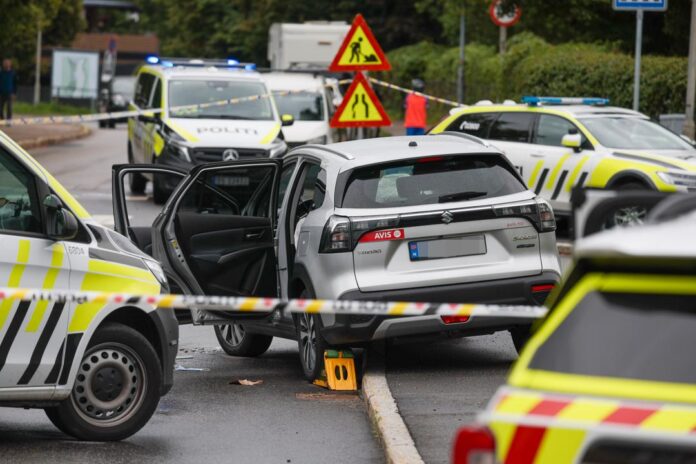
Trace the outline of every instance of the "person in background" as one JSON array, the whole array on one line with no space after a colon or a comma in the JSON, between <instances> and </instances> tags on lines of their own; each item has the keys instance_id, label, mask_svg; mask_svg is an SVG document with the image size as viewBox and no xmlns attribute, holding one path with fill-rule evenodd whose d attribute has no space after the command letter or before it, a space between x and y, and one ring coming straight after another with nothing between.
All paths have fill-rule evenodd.
<instances>
[{"instance_id":1,"label":"person in background","mask_svg":"<svg viewBox=\"0 0 696 464\"><path fill-rule=\"evenodd\" d=\"M427 122L427 99L419 94L411 93L406 96L404 106L405 110L404 125L406 129L406 135L424 135ZM422 79L414 79L412 82L413 91L422 93L426 87Z\"/></svg>"},{"instance_id":2,"label":"person in background","mask_svg":"<svg viewBox=\"0 0 696 464\"><path fill-rule=\"evenodd\" d=\"M12 68L12 62L9 58L2 61L2 68L0 71L0 119L12 120L12 109L13 101L16 95L17 89L17 79L15 71Z\"/></svg>"}]
</instances>

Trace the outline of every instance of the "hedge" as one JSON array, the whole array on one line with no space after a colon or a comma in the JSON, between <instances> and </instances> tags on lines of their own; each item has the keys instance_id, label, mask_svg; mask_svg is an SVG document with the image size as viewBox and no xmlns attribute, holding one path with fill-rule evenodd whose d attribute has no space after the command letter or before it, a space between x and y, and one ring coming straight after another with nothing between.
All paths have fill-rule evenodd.
<instances>
[{"instance_id":1,"label":"hedge","mask_svg":"<svg viewBox=\"0 0 696 464\"><path fill-rule=\"evenodd\" d=\"M518 100L523 95L586 96L607 97L616 106L631 107L633 96L633 56L618 52L611 44L569 44L552 45L528 32L514 36L510 41L507 53L502 58L494 47L473 43L465 49L465 103L472 103L484 99L499 101L510 99ZM458 49L424 42L391 51L388 55L393 67L392 72L382 73L380 77L400 85L409 86L412 79L417 77L426 80L426 93L456 100L456 85ZM687 59L679 57L644 56L642 61L640 110L654 118L663 113L683 113L686 89ZM404 96L381 91L386 103L392 109L400 106ZM443 112L444 106L435 110Z\"/></svg>"}]
</instances>

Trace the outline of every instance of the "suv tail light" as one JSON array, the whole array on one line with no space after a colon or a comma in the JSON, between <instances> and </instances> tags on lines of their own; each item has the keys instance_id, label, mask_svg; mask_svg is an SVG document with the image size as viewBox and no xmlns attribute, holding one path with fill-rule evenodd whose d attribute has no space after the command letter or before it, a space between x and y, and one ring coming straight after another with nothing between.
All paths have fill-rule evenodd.
<instances>
[{"instance_id":1,"label":"suv tail light","mask_svg":"<svg viewBox=\"0 0 696 464\"><path fill-rule=\"evenodd\" d=\"M398 216L382 217L378 219L365 219L357 218L353 220L343 216L331 216L325 226L322 235L319 251L322 253L331 253L352 251L362 236L371 231L396 227L399 221ZM395 232L393 239L400 239L398 235L404 231ZM390 234L389 238L393 238Z\"/></svg>"},{"instance_id":2,"label":"suv tail light","mask_svg":"<svg viewBox=\"0 0 696 464\"><path fill-rule=\"evenodd\" d=\"M495 453L495 439L491 432L485 427L473 426L468 426L459 429L455 438L452 463L455 464L495 464L496 460Z\"/></svg>"},{"instance_id":3,"label":"suv tail light","mask_svg":"<svg viewBox=\"0 0 696 464\"><path fill-rule=\"evenodd\" d=\"M553 211L549 203L541 199L536 199L535 203L516 204L500 206L494 208L495 215L499 217L523 217L529 220L539 232L550 232L556 230L556 223Z\"/></svg>"}]
</instances>

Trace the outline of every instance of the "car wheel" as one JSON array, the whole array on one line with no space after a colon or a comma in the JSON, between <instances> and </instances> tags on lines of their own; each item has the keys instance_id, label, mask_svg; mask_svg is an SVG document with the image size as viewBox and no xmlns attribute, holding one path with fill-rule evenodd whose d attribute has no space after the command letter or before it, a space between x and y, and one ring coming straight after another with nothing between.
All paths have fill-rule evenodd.
<instances>
[{"instance_id":1,"label":"car wheel","mask_svg":"<svg viewBox=\"0 0 696 464\"><path fill-rule=\"evenodd\" d=\"M45 408L46 415L60 430L81 440L96 441L117 441L127 438L142 428L154 413L159 402L162 372L158 356L150 343L143 335L131 328L120 324L109 324L97 330L81 362L70 396L55 407Z\"/></svg>"},{"instance_id":2,"label":"car wheel","mask_svg":"<svg viewBox=\"0 0 696 464\"><path fill-rule=\"evenodd\" d=\"M643 205L633 205L618 208L609 214L602 226L602 231L616 227L625 227L643 224L649 212L648 208ZM643 184L636 182L627 182L618 186L616 190L623 191L636 191L647 190Z\"/></svg>"},{"instance_id":3,"label":"car wheel","mask_svg":"<svg viewBox=\"0 0 696 464\"><path fill-rule=\"evenodd\" d=\"M141 195L145 193L146 183L147 185L147 179L139 173L130 173L129 176L129 188L132 194ZM128 160L129 164L133 164L132 150L129 143L128 148Z\"/></svg>"},{"instance_id":4,"label":"car wheel","mask_svg":"<svg viewBox=\"0 0 696 464\"><path fill-rule=\"evenodd\" d=\"M523 347L525 346L531 335L531 326L526 326L524 327L516 327L509 330L511 335L514 346L518 354L522 351Z\"/></svg>"},{"instance_id":5,"label":"car wheel","mask_svg":"<svg viewBox=\"0 0 696 464\"><path fill-rule=\"evenodd\" d=\"M98 121L98 127L101 128L105 128L106 126L106 122L105 120L102 120Z\"/></svg>"},{"instance_id":6,"label":"car wheel","mask_svg":"<svg viewBox=\"0 0 696 464\"><path fill-rule=\"evenodd\" d=\"M320 332L323 327L320 316L315 314L302 313L295 316L295 321L300 361L304 375L310 382L319 378L324 368L324 351L330 347L323 338ZM311 299L315 297L311 292L305 289L301 293L300 298L307 299Z\"/></svg>"},{"instance_id":7,"label":"car wheel","mask_svg":"<svg viewBox=\"0 0 696 464\"><path fill-rule=\"evenodd\" d=\"M265 335L248 333L242 324L232 323L233 324L215 325L214 328L215 334L221 347L228 355L244 357L256 357L266 352L272 343L273 337Z\"/></svg>"}]
</instances>

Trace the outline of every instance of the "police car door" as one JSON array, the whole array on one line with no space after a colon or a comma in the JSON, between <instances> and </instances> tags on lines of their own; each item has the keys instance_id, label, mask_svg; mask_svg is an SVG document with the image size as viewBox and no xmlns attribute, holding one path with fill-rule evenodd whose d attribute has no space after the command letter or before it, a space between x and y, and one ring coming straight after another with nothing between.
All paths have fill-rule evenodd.
<instances>
[{"instance_id":1,"label":"police car door","mask_svg":"<svg viewBox=\"0 0 696 464\"><path fill-rule=\"evenodd\" d=\"M47 289L69 289L69 263L65 243L51 239L46 234L46 211L43 205L50 192L44 180L34 174L0 145L0 286ZM70 308L63 303L12 301L0 301L0 398L6 397L10 387L47 386L47 393L53 389L48 386L56 384L63 358L63 344L66 334Z\"/></svg>"},{"instance_id":2,"label":"police car door","mask_svg":"<svg viewBox=\"0 0 696 464\"><path fill-rule=\"evenodd\" d=\"M152 161L148 158L149 154L146 151L148 132L153 125L152 117L146 114L142 114L135 117L129 118L128 124L129 134L129 144L132 157L128 161L139 163L146 163ZM146 111L150 106L155 80L155 75L143 72L138 77L134 98L131 106L131 110L135 110Z\"/></svg>"},{"instance_id":3,"label":"police car door","mask_svg":"<svg viewBox=\"0 0 696 464\"><path fill-rule=\"evenodd\" d=\"M574 186L582 186L587 178L590 165L589 160L595 153L586 137L581 133L581 145L579 150L562 146L562 140L565 135L579 132L578 128L570 121L560 116L548 114L539 114L536 120L530 161L531 161L528 184L537 194L550 201L553 208L561 212L570 212L570 196Z\"/></svg>"}]
</instances>

